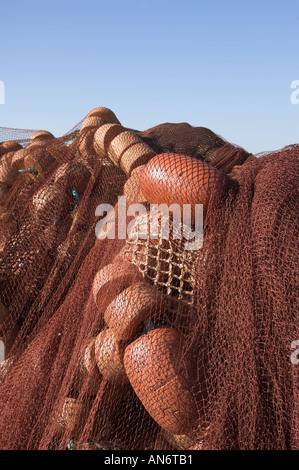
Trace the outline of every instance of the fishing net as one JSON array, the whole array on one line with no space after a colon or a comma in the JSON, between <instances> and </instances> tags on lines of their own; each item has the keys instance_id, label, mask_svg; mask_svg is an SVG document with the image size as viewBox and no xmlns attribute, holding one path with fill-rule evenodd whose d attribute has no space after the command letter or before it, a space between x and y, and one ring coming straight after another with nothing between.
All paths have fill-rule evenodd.
<instances>
[{"instance_id":1,"label":"fishing net","mask_svg":"<svg viewBox=\"0 0 299 470\"><path fill-rule=\"evenodd\" d=\"M0 449L134 450L235 449L299 449L298 363L291 359L293 342L299 339L298 304L298 204L299 144L275 152L254 156L203 127L166 123L145 131L124 128L108 108L96 108L64 137L57 138L45 131L0 129L0 285L0 337L5 345L5 361L0 364ZM193 233L192 227L181 226L179 237L174 213L170 215L169 236L163 236L168 214L158 209L154 233L151 227L150 204L191 204L191 218L194 226L195 204L203 204L203 244L195 249L185 249ZM121 196L126 196L126 203L134 206L124 219Z\"/></svg>"}]
</instances>

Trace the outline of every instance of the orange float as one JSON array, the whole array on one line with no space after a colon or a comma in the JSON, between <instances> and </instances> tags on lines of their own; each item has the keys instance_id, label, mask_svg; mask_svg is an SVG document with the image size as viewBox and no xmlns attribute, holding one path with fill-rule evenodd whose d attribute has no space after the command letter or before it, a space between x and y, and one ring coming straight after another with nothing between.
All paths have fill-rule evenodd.
<instances>
[{"instance_id":1,"label":"orange float","mask_svg":"<svg viewBox=\"0 0 299 470\"><path fill-rule=\"evenodd\" d=\"M22 147L18 142L14 141L6 141L1 144L0 145L0 157L5 154L9 152L15 152L22 148Z\"/></svg>"},{"instance_id":2,"label":"orange float","mask_svg":"<svg viewBox=\"0 0 299 470\"><path fill-rule=\"evenodd\" d=\"M156 154L148 145L142 142L134 145L128 148L122 155L120 161L120 167L126 174L130 176L135 169L140 166L147 164Z\"/></svg>"},{"instance_id":3,"label":"orange float","mask_svg":"<svg viewBox=\"0 0 299 470\"><path fill-rule=\"evenodd\" d=\"M88 116L83 123L81 127L81 131L84 129L91 127L92 128L97 128L101 126L107 122L102 118L99 116L93 115L95 116Z\"/></svg>"},{"instance_id":4,"label":"orange float","mask_svg":"<svg viewBox=\"0 0 299 470\"><path fill-rule=\"evenodd\" d=\"M87 117L95 117L93 116L99 117L106 121L108 123L113 123L120 124L120 123L116 116L109 108L103 107L96 107L89 113Z\"/></svg>"},{"instance_id":5,"label":"orange float","mask_svg":"<svg viewBox=\"0 0 299 470\"><path fill-rule=\"evenodd\" d=\"M115 164L119 166L121 158L124 152L129 149L133 145L142 143L142 140L136 134L131 131L126 131L125 129L119 134L112 140L110 144L108 153L110 158L115 162Z\"/></svg>"},{"instance_id":6,"label":"orange float","mask_svg":"<svg viewBox=\"0 0 299 470\"><path fill-rule=\"evenodd\" d=\"M157 289L148 283L143 281L134 284L123 291L109 304L104 314L104 318L106 323L113 332L118 340L131 340L134 336L142 323L152 315L165 309L165 303L163 297Z\"/></svg>"},{"instance_id":7,"label":"orange float","mask_svg":"<svg viewBox=\"0 0 299 470\"><path fill-rule=\"evenodd\" d=\"M106 379L114 383L121 384L128 382L123 363L123 356L125 347L124 343L118 341L113 331L109 329L104 330L96 337L94 349L95 358L100 374Z\"/></svg>"},{"instance_id":8,"label":"orange float","mask_svg":"<svg viewBox=\"0 0 299 470\"><path fill-rule=\"evenodd\" d=\"M124 195L126 196L127 200L127 204L129 205L137 203L142 203L146 202L146 200L141 191L140 186L140 177L142 172L144 168L144 165L135 169L124 185Z\"/></svg>"},{"instance_id":9,"label":"orange float","mask_svg":"<svg viewBox=\"0 0 299 470\"><path fill-rule=\"evenodd\" d=\"M155 156L148 162L143 171L140 178L140 184L141 190L147 201L152 204L160 204L164 203L168 205L177 204L182 208L184 204L191 204L191 212L194 216L195 204L202 204L204 215L206 211L211 192L221 178L225 178L225 175L205 162L184 155L169 153L164 153Z\"/></svg>"},{"instance_id":10,"label":"orange float","mask_svg":"<svg viewBox=\"0 0 299 470\"><path fill-rule=\"evenodd\" d=\"M38 142L38 145L30 146L26 148L27 151L24 160L24 165L26 169L30 169L35 170L38 174L39 179L44 179L47 171L56 161L54 157ZM36 180L36 174L34 178Z\"/></svg>"},{"instance_id":11,"label":"orange float","mask_svg":"<svg viewBox=\"0 0 299 470\"><path fill-rule=\"evenodd\" d=\"M67 212L67 208L63 201L66 201L66 195L63 187L56 186L42 186L33 196L32 201L32 205L30 208L34 216L38 219L48 221L53 224L55 221L55 213L59 213L60 211Z\"/></svg>"},{"instance_id":12,"label":"orange float","mask_svg":"<svg viewBox=\"0 0 299 470\"><path fill-rule=\"evenodd\" d=\"M67 185L69 188L73 187L78 191L79 195L83 194L89 181L91 176L92 168L89 164L88 160L83 158L60 165L54 174L54 183L63 186Z\"/></svg>"},{"instance_id":13,"label":"orange float","mask_svg":"<svg viewBox=\"0 0 299 470\"><path fill-rule=\"evenodd\" d=\"M52 139L54 139L54 135L48 131L44 130L38 130L31 135L30 139L30 143L35 143L38 141L44 141Z\"/></svg>"},{"instance_id":14,"label":"orange float","mask_svg":"<svg viewBox=\"0 0 299 470\"><path fill-rule=\"evenodd\" d=\"M77 369L73 383L73 388L79 392L83 387L86 389L86 393L90 395L94 395L96 394L101 383L101 378L96 364L95 357L95 337L92 340L88 342L87 346L84 348L82 356Z\"/></svg>"},{"instance_id":15,"label":"orange float","mask_svg":"<svg viewBox=\"0 0 299 470\"><path fill-rule=\"evenodd\" d=\"M67 397L64 402L61 414L54 432L56 438L57 438L61 439L66 431L70 430L70 426L72 425L74 418L77 415L79 407L76 399Z\"/></svg>"},{"instance_id":16,"label":"orange float","mask_svg":"<svg viewBox=\"0 0 299 470\"><path fill-rule=\"evenodd\" d=\"M181 450L187 450L191 448L194 444L196 441L196 433L193 433L178 435L170 433L163 429L162 429L160 434L161 438L165 441L166 440L174 449Z\"/></svg>"},{"instance_id":17,"label":"orange float","mask_svg":"<svg viewBox=\"0 0 299 470\"><path fill-rule=\"evenodd\" d=\"M99 127L96 131L94 135L93 145L94 149L97 154L107 154L109 146L111 142L119 133L123 132L124 128L120 124L112 123L108 123Z\"/></svg>"},{"instance_id":18,"label":"orange float","mask_svg":"<svg viewBox=\"0 0 299 470\"><path fill-rule=\"evenodd\" d=\"M24 169L24 161L26 154L26 149L24 148L22 148L17 151L14 154L11 161L11 165L13 169L18 170Z\"/></svg>"},{"instance_id":19,"label":"orange float","mask_svg":"<svg viewBox=\"0 0 299 470\"><path fill-rule=\"evenodd\" d=\"M163 236L167 236L168 231L171 238L173 230L169 225L169 221L166 215L161 212L157 213L157 217L152 219L150 211L136 217L128 227L128 237L122 251L124 258L133 263L138 265L143 273L149 276L151 280L155 280L157 275L161 282L166 282L169 277L169 255L170 243L168 239L164 239Z\"/></svg>"},{"instance_id":20,"label":"orange float","mask_svg":"<svg viewBox=\"0 0 299 470\"><path fill-rule=\"evenodd\" d=\"M127 375L135 392L152 418L164 429L173 434L187 434L196 428L198 417L196 404L192 392L192 384L190 378L192 374L192 365L182 355L183 337L179 331L173 328L165 326L153 330L137 339L126 348L124 356L124 364Z\"/></svg>"},{"instance_id":21,"label":"orange float","mask_svg":"<svg viewBox=\"0 0 299 470\"><path fill-rule=\"evenodd\" d=\"M3 186L9 187L13 184L15 179L18 175L19 174L17 170L15 170L12 166L12 159L14 155L14 152L8 152L1 158L0 165L0 185Z\"/></svg>"},{"instance_id":22,"label":"orange float","mask_svg":"<svg viewBox=\"0 0 299 470\"><path fill-rule=\"evenodd\" d=\"M79 439L83 431L91 406L90 402L88 400L80 401L77 399L71 397L67 397L64 402L62 409L61 414L56 425L54 433L55 438L60 440L65 437L70 437L75 440Z\"/></svg>"},{"instance_id":23,"label":"orange float","mask_svg":"<svg viewBox=\"0 0 299 470\"><path fill-rule=\"evenodd\" d=\"M88 129L85 128L85 129L84 133L80 133L77 137L74 142L74 148L78 147L78 152L80 156L84 157L88 157L89 155L93 155L95 154L93 146L93 143L94 135L96 131L96 127L92 127Z\"/></svg>"},{"instance_id":24,"label":"orange float","mask_svg":"<svg viewBox=\"0 0 299 470\"><path fill-rule=\"evenodd\" d=\"M117 263L110 264L101 269L95 276L93 284L93 294L95 302L98 308L103 312L113 299L123 290L135 282L142 280L142 276L138 269L135 265L128 262L123 262Z\"/></svg>"}]
</instances>

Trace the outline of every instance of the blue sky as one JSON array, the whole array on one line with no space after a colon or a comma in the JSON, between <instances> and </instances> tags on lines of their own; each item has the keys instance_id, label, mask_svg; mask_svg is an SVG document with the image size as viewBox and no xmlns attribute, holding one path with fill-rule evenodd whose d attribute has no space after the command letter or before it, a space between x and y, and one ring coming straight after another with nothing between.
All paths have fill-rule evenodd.
<instances>
[{"instance_id":1,"label":"blue sky","mask_svg":"<svg viewBox=\"0 0 299 470\"><path fill-rule=\"evenodd\" d=\"M54 0L46 2L17 0L13 2L1 2L0 55L0 79L5 85L5 104L0 104L0 126L33 129L48 129L57 136L63 135L96 106L107 106L114 111L124 126L142 130L164 122L187 122L194 126L206 126L222 136L254 153L279 148L299 141L299 106L291 103L291 82L299 79L299 0L128 0L84 1Z\"/></svg>"}]
</instances>

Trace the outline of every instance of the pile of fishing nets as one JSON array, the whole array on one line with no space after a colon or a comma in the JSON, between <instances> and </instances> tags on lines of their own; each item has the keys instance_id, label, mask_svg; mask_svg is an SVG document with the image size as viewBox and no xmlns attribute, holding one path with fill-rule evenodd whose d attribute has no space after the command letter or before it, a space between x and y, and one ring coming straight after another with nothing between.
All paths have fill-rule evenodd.
<instances>
[{"instance_id":1,"label":"pile of fishing nets","mask_svg":"<svg viewBox=\"0 0 299 470\"><path fill-rule=\"evenodd\" d=\"M102 107L95 109L65 136L56 139L50 132L0 128L0 331L5 348L5 361L0 364L0 449L178 450L191 449L299 449L299 365L292 347L299 338L298 303L298 208L299 144L255 156L223 139L207 128L165 123L143 132L123 127L111 110ZM155 236L147 229L150 223L150 207L155 204L190 205L193 226L196 204L202 204L203 244L195 249L185 249L190 233L175 237L175 219L171 218L169 237L163 237L164 212L160 212ZM123 219L124 201L132 208Z\"/></svg>"}]
</instances>

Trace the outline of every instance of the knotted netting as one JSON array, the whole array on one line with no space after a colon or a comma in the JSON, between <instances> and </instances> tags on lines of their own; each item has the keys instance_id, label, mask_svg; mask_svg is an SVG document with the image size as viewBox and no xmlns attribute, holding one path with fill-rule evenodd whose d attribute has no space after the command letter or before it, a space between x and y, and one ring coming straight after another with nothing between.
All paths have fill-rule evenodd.
<instances>
[{"instance_id":1,"label":"knotted netting","mask_svg":"<svg viewBox=\"0 0 299 470\"><path fill-rule=\"evenodd\" d=\"M299 449L298 363L292 347L299 338L298 305L298 204L299 144L257 157L229 143L208 129L183 124L163 124L143 132L124 128L108 108L97 108L65 136L57 138L45 131L23 131L0 129L0 201L0 335L5 345L5 360L0 366L0 449ZM169 238L161 236L165 216L160 212L155 237L147 230L150 220L150 204L203 204L203 244L199 249L186 250L187 232L176 238L171 223ZM110 235L106 238L96 237L100 204L111 205L114 224L108 222L100 229ZM142 204L146 212L136 215L133 210L120 228L120 196L125 196L128 204Z\"/></svg>"}]
</instances>

